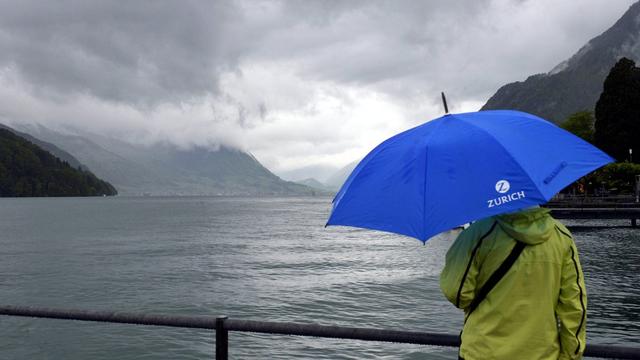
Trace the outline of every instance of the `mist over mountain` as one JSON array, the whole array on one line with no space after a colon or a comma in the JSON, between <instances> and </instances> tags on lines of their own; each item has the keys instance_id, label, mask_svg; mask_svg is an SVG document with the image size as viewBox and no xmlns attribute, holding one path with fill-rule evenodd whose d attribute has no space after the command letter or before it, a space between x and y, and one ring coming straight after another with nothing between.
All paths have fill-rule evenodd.
<instances>
[{"instance_id":1,"label":"mist over mountain","mask_svg":"<svg viewBox=\"0 0 640 360\"><path fill-rule=\"evenodd\" d=\"M309 178L301 180L295 182L309 187L317 190L318 194L327 195L331 194L332 196L335 192L335 189L326 185L318 180L314 178Z\"/></svg>"},{"instance_id":2,"label":"mist over mountain","mask_svg":"<svg viewBox=\"0 0 640 360\"><path fill-rule=\"evenodd\" d=\"M553 68L550 72L531 76L524 81L511 83L503 86L487 101L481 110L500 109L515 109L525 111L542 117L557 123L564 121L570 114L583 110L593 110L602 90L604 80L609 71L620 58L626 57L636 61L640 60L640 1L631 6L625 14L610 28L600 35L592 39L570 58Z\"/></svg>"},{"instance_id":3,"label":"mist over mountain","mask_svg":"<svg viewBox=\"0 0 640 360\"><path fill-rule=\"evenodd\" d=\"M326 186L337 191L343 184L351 173L355 168L359 162L359 160L348 164L335 172L325 181Z\"/></svg>"},{"instance_id":4,"label":"mist over mountain","mask_svg":"<svg viewBox=\"0 0 640 360\"><path fill-rule=\"evenodd\" d=\"M287 170L283 170L276 172L277 175L286 180L298 182L301 182L307 179L312 178L322 183L326 182L339 168L338 166L316 165L309 165Z\"/></svg>"},{"instance_id":5,"label":"mist over mountain","mask_svg":"<svg viewBox=\"0 0 640 360\"><path fill-rule=\"evenodd\" d=\"M243 151L223 146L213 149L198 147L187 149L180 149L170 144L160 144L151 146L135 145L116 139L86 132L64 133L52 130L42 126L19 125L22 131L52 144L75 156L79 162L90 168L96 175L109 181L117 188L121 195L311 195L317 192L304 185L282 180L263 166L251 155Z\"/></svg>"}]
</instances>

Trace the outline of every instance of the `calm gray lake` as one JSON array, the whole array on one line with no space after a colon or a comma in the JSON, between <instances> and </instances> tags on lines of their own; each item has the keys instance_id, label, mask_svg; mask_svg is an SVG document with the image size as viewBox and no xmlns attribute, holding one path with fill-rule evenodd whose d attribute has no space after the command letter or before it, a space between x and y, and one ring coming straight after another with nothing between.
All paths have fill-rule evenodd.
<instances>
[{"instance_id":1,"label":"calm gray lake","mask_svg":"<svg viewBox=\"0 0 640 360\"><path fill-rule=\"evenodd\" d=\"M437 279L453 234L436 237L424 245L413 239L381 233L345 228L323 228L330 209L330 198L117 198L0 199L0 303L5 304L186 315L227 315L233 318L458 333L463 315L442 297ZM54 320L0 317L0 359L214 359L214 332L196 330ZM640 231L632 228L573 228L588 286L588 340L592 343L638 346L640 334ZM231 359L456 359L456 350L418 346L311 338L230 333L230 355Z\"/></svg>"}]
</instances>

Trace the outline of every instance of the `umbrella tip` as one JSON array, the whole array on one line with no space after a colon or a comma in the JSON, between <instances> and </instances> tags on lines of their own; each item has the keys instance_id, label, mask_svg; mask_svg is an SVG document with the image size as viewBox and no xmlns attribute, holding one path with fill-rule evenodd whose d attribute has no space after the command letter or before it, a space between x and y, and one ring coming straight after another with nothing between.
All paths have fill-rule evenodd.
<instances>
[{"instance_id":1,"label":"umbrella tip","mask_svg":"<svg viewBox=\"0 0 640 360\"><path fill-rule=\"evenodd\" d=\"M441 92L441 95L444 107L445 113L446 114L450 113L447 105L446 97L444 92Z\"/></svg>"}]
</instances>

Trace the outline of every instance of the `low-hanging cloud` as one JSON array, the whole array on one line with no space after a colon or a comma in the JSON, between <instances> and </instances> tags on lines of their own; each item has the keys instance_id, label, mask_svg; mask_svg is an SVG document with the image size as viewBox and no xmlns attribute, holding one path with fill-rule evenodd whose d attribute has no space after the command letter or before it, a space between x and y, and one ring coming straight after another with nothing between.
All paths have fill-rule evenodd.
<instances>
[{"instance_id":1,"label":"low-hanging cloud","mask_svg":"<svg viewBox=\"0 0 640 360\"><path fill-rule=\"evenodd\" d=\"M315 165L333 168L351 162L384 138L442 113L438 92L446 91L454 111L476 110L500 85L549 70L614 23L633 1L627 0L612 2L589 0L559 2L526 0L382 1L147 1L125 2L106 1L20 2L0 0L0 122L36 122L52 128L75 127L141 143L168 142L180 147L230 145L250 151L273 170L282 171Z\"/></svg>"}]
</instances>

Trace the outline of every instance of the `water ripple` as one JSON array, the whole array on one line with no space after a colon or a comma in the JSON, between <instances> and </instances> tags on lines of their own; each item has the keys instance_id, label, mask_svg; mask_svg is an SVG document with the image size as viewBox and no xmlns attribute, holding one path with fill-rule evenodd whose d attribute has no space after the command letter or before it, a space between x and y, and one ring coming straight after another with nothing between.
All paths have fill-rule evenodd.
<instances>
[{"instance_id":1,"label":"water ripple","mask_svg":"<svg viewBox=\"0 0 640 360\"><path fill-rule=\"evenodd\" d=\"M5 199L0 207L0 294L6 304L195 315L228 315L235 318L456 333L462 324L462 315L440 294L438 279L445 253L456 233L440 235L423 245L414 239L364 230L324 226L330 207L330 198L253 199L249 198L116 198L101 199ZM14 359L200 359L213 357L214 334L207 331L31 319L5 318L0 333L2 357ZM590 342L629 345L640 339L640 289L636 285L640 277L640 238L638 230L572 227L581 257L589 294L588 337ZM231 333L231 359L455 359L455 349L297 337ZM577 227L586 223L579 221L569 224Z\"/></svg>"}]
</instances>

